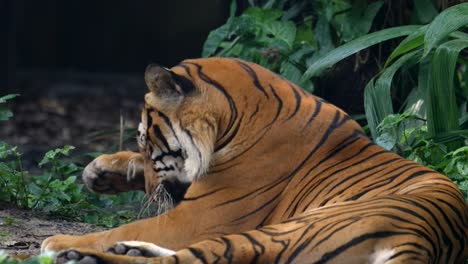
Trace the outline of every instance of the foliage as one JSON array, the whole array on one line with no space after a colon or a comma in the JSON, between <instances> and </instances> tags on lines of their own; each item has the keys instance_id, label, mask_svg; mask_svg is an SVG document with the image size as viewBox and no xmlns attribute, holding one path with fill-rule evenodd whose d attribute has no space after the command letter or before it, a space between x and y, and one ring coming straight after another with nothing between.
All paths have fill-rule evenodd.
<instances>
[{"instance_id":1,"label":"foliage","mask_svg":"<svg viewBox=\"0 0 468 264\"><path fill-rule=\"evenodd\" d=\"M412 159L446 174L457 183L467 198L468 179L466 149L468 134L467 110L468 100L468 62L461 50L468 48L468 34L457 31L467 25L468 2L448 8L433 18L430 24L423 26L405 26L386 29L360 37L333 50L310 65L301 79L307 80L320 74L322 70L351 55L370 46L395 37L407 35L393 51L388 58L382 71L368 83L365 89L365 111L371 135L377 143L387 149L395 151L407 158ZM394 106L399 106L401 114L395 113ZM405 80L400 82L397 77L405 74ZM420 16L431 13L432 11L425 10Z\"/></svg>"},{"instance_id":2,"label":"foliage","mask_svg":"<svg viewBox=\"0 0 468 264\"><path fill-rule=\"evenodd\" d=\"M0 264L17 264L21 263L22 264L52 264L53 262L53 257L51 256L44 256L46 255L36 256L32 257L25 260L22 260L14 259L10 257L5 253L1 251L0 252Z\"/></svg>"},{"instance_id":3,"label":"foliage","mask_svg":"<svg viewBox=\"0 0 468 264\"><path fill-rule=\"evenodd\" d=\"M0 187L2 191L0 195L0 202L14 205L21 208L37 210L70 219L111 227L134 220L136 213L131 204L143 200L142 194L133 192L117 195L102 196L87 191L83 184L77 182L77 175L81 174L82 168L69 161L65 160L74 148L73 146L67 146L48 151L38 165L43 170L41 175L31 175L22 168L22 156L16 147L11 146L4 142L0 142ZM13 96L5 96L4 98L13 98ZM12 113L5 116L11 117Z\"/></svg>"},{"instance_id":4,"label":"foliage","mask_svg":"<svg viewBox=\"0 0 468 264\"><path fill-rule=\"evenodd\" d=\"M335 47L335 45L343 43L365 34L370 30L374 18L382 5L384 1L375 1L369 4L367 0L352 1L348 0L337 0L333 1L323 0L308 1L302 0L298 1L270 0L258 3L250 2L252 6L239 16L235 16L236 10L235 0L231 6L231 15L226 23L210 33L204 45L202 56L206 57L211 56L235 57L254 62L266 67L276 72L309 91L313 90L312 82L307 78L301 78L307 68L318 58Z\"/></svg>"},{"instance_id":5,"label":"foliage","mask_svg":"<svg viewBox=\"0 0 468 264\"><path fill-rule=\"evenodd\" d=\"M468 197L468 146L459 146L454 148L447 144L442 142L438 142L429 136L428 129L425 120L411 114L404 112L405 113L388 115L378 127L379 136L376 141L380 145L388 149L393 149L403 156L440 172L446 175L456 183L467 199Z\"/></svg>"}]
</instances>

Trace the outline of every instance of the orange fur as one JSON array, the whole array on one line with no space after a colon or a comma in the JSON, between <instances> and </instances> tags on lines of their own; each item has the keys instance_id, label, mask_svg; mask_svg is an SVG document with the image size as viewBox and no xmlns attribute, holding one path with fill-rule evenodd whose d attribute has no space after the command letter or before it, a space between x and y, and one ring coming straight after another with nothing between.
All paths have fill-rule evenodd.
<instances>
[{"instance_id":1,"label":"orange fur","mask_svg":"<svg viewBox=\"0 0 468 264\"><path fill-rule=\"evenodd\" d=\"M145 78L151 92L145 96L145 107L142 114L142 134L139 138L144 167L144 175L147 194L165 181L177 181L178 186L188 186L179 204L167 212L154 218L137 221L111 230L79 236L55 236L47 239L42 246L43 250L67 250L74 248L83 255L88 255L108 263L136 263L141 260L153 263L435 263L460 263L468 257L468 210L463 197L457 188L447 177L413 162L404 159L375 145L363 134L359 125L338 108L302 90L284 79L257 65L233 59L211 58L184 61L169 72L157 66L148 67ZM101 252L117 242L129 240L149 242L176 251L172 256L145 258L122 256ZM125 171L127 162L123 161L118 169L103 162L98 169ZM120 152L113 157L125 157Z\"/></svg>"}]
</instances>

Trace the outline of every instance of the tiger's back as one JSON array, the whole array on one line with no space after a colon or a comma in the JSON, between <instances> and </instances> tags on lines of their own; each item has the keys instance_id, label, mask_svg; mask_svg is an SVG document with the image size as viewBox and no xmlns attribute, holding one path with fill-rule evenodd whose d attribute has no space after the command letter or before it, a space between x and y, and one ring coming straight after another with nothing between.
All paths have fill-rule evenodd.
<instances>
[{"instance_id":1,"label":"tiger's back","mask_svg":"<svg viewBox=\"0 0 468 264\"><path fill-rule=\"evenodd\" d=\"M161 216L129 224L109 231L105 234L91 234L81 237L49 239L42 247L47 249L77 247L95 240L109 248L117 241L134 240L150 242L176 251L164 258L149 258L145 261L172 263L212 263L460 263L468 257L468 210L463 197L455 185L446 177L434 171L385 150L371 142L363 133L359 125L338 108L317 97L306 93L294 85L260 66L234 59L211 58L185 61L169 70L156 66L149 67L144 77L151 92L146 95L140 128L139 143L142 163L135 170L144 176L146 191L149 195L162 186L177 199L177 206ZM98 158L85 169L85 178L92 189L101 172L111 171L107 163ZM102 261L130 263L141 259L84 251ZM128 158L122 158L122 172L129 166ZM114 157L124 157L117 152Z\"/></svg>"}]
</instances>

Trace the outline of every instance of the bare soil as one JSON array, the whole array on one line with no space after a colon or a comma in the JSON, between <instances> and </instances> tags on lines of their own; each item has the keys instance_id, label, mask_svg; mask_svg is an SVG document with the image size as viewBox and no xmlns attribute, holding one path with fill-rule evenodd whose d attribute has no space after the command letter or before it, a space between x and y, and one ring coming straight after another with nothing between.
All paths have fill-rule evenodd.
<instances>
[{"instance_id":1,"label":"bare soil","mask_svg":"<svg viewBox=\"0 0 468 264\"><path fill-rule=\"evenodd\" d=\"M38 212L15 209L5 209L0 211L0 250L4 250L8 254L16 258L24 259L40 253L40 246L43 240L50 236L57 234L82 234L91 232L104 230L104 228L84 223L70 222L45 215Z\"/></svg>"}]
</instances>

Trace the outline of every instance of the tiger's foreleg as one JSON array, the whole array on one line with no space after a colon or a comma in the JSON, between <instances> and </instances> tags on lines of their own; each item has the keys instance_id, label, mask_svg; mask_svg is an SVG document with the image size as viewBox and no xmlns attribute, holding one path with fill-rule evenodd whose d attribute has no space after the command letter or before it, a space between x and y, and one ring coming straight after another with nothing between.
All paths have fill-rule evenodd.
<instances>
[{"instance_id":1,"label":"tiger's foreleg","mask_svg":"<svg viewBox=\"0 0 468 264\"><path fill-rule=\"evenodd\" d=\"M99 156L86 166L83 172L83 180L88 188L96 192L111 194L134 190L145 191L144 168L144 160L142 154L128 151L123 151L112 154L107 154Z\"/></svg>"},{"instance_id":2,"label":"tiger's foreleg","mask_svg":"<svg viewBox=\"0 0 468 264\"><path fill-rule=\"evenodd\" d=\"M201 241L184 248L166 257L148 257L143 262L152 263L375 263L459 263L463 256L463 249L457 248L455 242L444 239L441 228L444 216L435 211L430 211L433 202L426 198L406 197L389 197L360 202L348 202L311 210L280 224L266 226L258 229ZM117 255L87 250L71 250L63 251L59 257L60 261L94 258L99 263L139 263L143 258L124 255Z\"/></svg>"}]
</instances>

